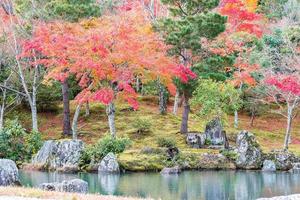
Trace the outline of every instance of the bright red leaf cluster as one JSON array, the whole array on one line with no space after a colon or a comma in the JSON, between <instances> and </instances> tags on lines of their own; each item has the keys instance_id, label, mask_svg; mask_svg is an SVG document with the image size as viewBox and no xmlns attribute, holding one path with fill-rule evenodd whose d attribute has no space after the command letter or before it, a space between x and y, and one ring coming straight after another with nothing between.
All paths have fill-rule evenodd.
<instances>
[{"instance_id":1,"label":"bright red leaf cluster","mask_svg":"<svg viewBox=\"0 0 300 200\"><path fill-rule=\"evenodd\" d=\"M279 90L284 93L291 93L291 94L296 96L300 96L300 81L298 77L289 75L287 76L271 76L265 79L266 84L276 87Z\"/></svg>"}]
</instances>

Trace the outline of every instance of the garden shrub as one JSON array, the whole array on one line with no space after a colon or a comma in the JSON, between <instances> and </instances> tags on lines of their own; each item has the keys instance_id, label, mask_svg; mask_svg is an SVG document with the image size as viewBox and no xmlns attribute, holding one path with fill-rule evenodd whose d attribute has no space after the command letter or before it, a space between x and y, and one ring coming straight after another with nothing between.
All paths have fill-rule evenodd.
<instances>
[{"instance_id":1,"label":"garden shrub","mask_svg":"<svg viewBox=\"0 0 300 200\"><path fill-rule=\"evenodd\" d=\"M136 133L140 134L149 133L151 130L152 123L148 120L150 119L142 118L137 118L133 123L132 125L136 132Z\"/></svg>"},{"instance_id":2,"label":"garden shrub","mask_svg":"<svg viewBox=\"0 0 300 200\"><path fill-rule=\"evenodd\" d=\"M84 150L81 156L79 166L82 167L91 163L91 161L96 162L98 162L109 153L111 152L115 154L122 153L125 149L131 145L131 140L128 138L114 138L110 136L104 136L106 137L100 139L95 145L87 146Z\"/></svg>"},{"instance_id":3,"label":"garden shrub","mask_svg":"<svg viewBox=\"0 0 300 200\"><path fill-rule=\"evenodd\" d=\"M19 163L30 160L33 154L34 154L38 151L42 144L41 134L37 132L28 133L17 120L13 120L7 122L5 127L0 131L0 158L5 158L13 160Z\"/></svg>"},{"instance_id":4,"label":"garden shrub","mask_svg":"<svg viewBox=\"0 0 300 200\"><path fill-rule=\"evenodd\" d=\"M176 147L176 141L172 138L167 138L161 137L157 139L157 143L159 147L165 147L169 148Z\"/></svg>"}]
</instances>

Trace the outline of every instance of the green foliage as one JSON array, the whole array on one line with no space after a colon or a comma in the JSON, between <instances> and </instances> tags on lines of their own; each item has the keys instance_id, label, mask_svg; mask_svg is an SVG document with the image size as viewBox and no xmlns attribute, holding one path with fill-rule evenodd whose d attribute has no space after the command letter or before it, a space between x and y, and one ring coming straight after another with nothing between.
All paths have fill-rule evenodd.
<instances>
[{"instance_id":1,"label":"green foliage","mask_svg":"<svg viewBox=\"0 0 300 200\"><path fill-rule=\"evenodd\" d=\"M30 156L35 154L39 151L43 144L41 133L34 131L31 132L25 135L25 147L28 155Z\"/></svg>"},{"instance_id":2,"label":"green foliage","mask_svg":"<svg viewBox=\"0 0 300 200\"><path fill-rule=\"evenodd\" d=\"M202 56L203 50L201 44L201 39L204 38L213 39L225 30L226 17L224 17L211 11L218 6L220 0L210 0L206 1L198 0L177 1L171 0L163 0L162 2L168 6L170 11L173 16L172 17L161 20L156 26L159 31L163 32L166 44L171 45L170 54L180 57L184 60L185 64L190 62L191 58L186 55L187 51L192 53L193 58L199 58L196 62L201 62L203 55ZM197 85L197 81L191 81L188 83L182 83L178 80L175 80L178 90L184 91L186 98L191 95L192 95L193 91ZM198 71L193 69L196 73Z\"/></svg>"},{"instance_id":3,"label":"green foliage","mask_svg":"<svg viewBox=\"0 0 300 200\"><path fill-rule=\"evenodd\" d=\"M136 118L132 125L136 132L136 133L141 134L147 133L151 131L152 124L150 120L146 118Z\"/></svg>"},{"instance_id":4,"label":"green foliage","mask_svg":"<svg viewBox=\"0 0 300 200\"><path fill-rule=\"evenodd\" d=\"M122 153L125 149L131 145L131 142L129 138L114 138L110 136L105 136L105 137L99 140L92 148L87 150L88 152L88 154L92 155L92 158L94 158L96 162L97 161L101 160L104 157L109 153L111 152L117 154Z\"/></svg>"},{"instance_id":5,"label":"green foliage","mask_svg":"<svg viewBox=\"0 0 300 200\"><path fill-rule=\"evenodd\" d=\"M230 160L235 161L238 157L238 155L235 151L231 150L227 150L225 149L221 151L221 154L228 158Z\"/></svg>"},{"instance_id":6,"label":"green foliage","mask_svg":"<svg viewBox=\"0 0 300 200\"><path fill-rule=\"evenodd\" d=\"M266 16L267 18L272 19L281 19L284 14L284 4L289 0L260 0L259 2L258 11Z\"/></svg>"},{"instance_id":7,"label":"green foliage","mask_svg":"<svg viewBox=\"0 0 300 200\"><path fill-rule=\"evenodd\" d=\"M67 20L73 22L75 22L83 18L95 17L99 17L103 13L108 10L112 10L119 2L116 0L106 0L99 2L95 0L49 0L45 2L44 0L37 0L33 1L29 0L16 0L15 3L17 12L23 14L21 15L27 19L39 19L43 20L60 19Z\"/></svg>"},{"instance_id":8,"label":"green foliage","mask_svg":"<svg viewBox=\"0 0 300 200\"><path fill-rule=\"evenodd\" d=\"M57 102L61 100L62 96L61 91L61 87L60 83L57 82L52 85L47 85L41 84L38 89L37 98L37 110L40 112L55 112L59 109L58 106Z\"/></svg>"},{"instance_id":9,"label":"green foliage","mask_svg":"<svg viewBox=\"0 0 300 200\"><path fill-rule=\"evenodd\" d=\"M13 121L8 121L6 126L5 127L5 128L0 131L0 157L2 158L6 158L11 159L19 163L20 162L28 161L31 157L32 155L38 151L42 144L41 134L36 132L28 133L25 130L22 126L18 121L19 120L11 120Z\"/></svg>"},{"instance_id":10,"label":"green foliage","mask_svg":"<svg viewBox=\"0 0 300 200\"><path fill-rule=\"evenodd\" d=\"M173 138L169 138L161 137L157 139L157 143L159 147L164 147L169 148L176 147L176 142Z\"/></svg>"},{"instance_id":11,"label":"green foliage","mask_svg":"<svg viewBox=\"0 0 300 200\"><path fill-rule=\"evenodd\" d=\"M154 96L158 95L157 85L156 81L153 81L149 82L145 84L144 83L142 89L141 93L144 95L156 95Z\"/></svg>"},{"instance_id":12,"label":"green foliage","mask_svg":"<svg viewBox=\"0 0 300 200\"><path fill-rule=\"evenodd\" d=\"M200 79L199 84L194 93L194 97L191 102L195 105L201 105L199 113L200 115L205 116L210 120L218 117L223 120L225 114L227 114L235 110L239 110L241 106L240 92L236 89L230 84L222 82L217 82L213 80L208 79L206 80Z\"/></svg>"}]
</instances>

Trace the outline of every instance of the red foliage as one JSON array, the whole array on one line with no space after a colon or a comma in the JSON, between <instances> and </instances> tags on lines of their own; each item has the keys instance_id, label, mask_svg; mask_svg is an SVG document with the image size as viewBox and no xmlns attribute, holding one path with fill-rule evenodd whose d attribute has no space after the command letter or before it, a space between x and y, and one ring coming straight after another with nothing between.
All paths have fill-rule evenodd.
<instances>
[{"instance_id":1,"label":"red foliage","mask_svg":"<svg viewBox=\"0 0 300 200\"><path fill-rule=\"evenodd\" d=\"M117 97L121 97L135 108L139 107L136 100L137 96L135 90L131 87L137 75L144 82L158 79L169 88L171 88L173 78L177 77L184 81L196 77L189 68L177 65L176 60L166 56L168 48L158 34L152 30L151 22L147 15L140 6L135 6L130 9L125 9L117 14L105 16L97 19L84 20L79 23L55 22L47 24L42 24L36 28L33 39L23 44L23 51L20 57L27 57L38 56L41 58L37 62L44 65L48 68L47 80L52 79L62 81L72 74L75 75L79 83L83 90L76 98L79 102L84 102L88 100L97 101L107 105Z\"/></svg>"},{"instance_id":2,"label":"red foliage","mask_svg":"<svg viewBox=\"0 0 300 200\"><path fill-rule=\"evenodd\" d=\"M247 6L243 0L222 0L220 6L219 10L220 14L224 15L228 17L228 25L227 32L235 33L238 32L245 32L256 35L257 37L261 37L263 33L263 28L261 23L262 19L262 15L256 13L252 10L249 10Z\"/></svg>"},{"instance_id":3,"label":"red foliage","mask_svg":"<svg viewBox=\"0 0 300 200\"><path fill-rule=\"evenodd\" d=\"M265 83L267 84L275 87L283 93L290 94L297 96L300 96L300 81L298 77L290 75L285 76L281 75L283 76L271 76L266 78Z\"/></svg>"}]
</instances>

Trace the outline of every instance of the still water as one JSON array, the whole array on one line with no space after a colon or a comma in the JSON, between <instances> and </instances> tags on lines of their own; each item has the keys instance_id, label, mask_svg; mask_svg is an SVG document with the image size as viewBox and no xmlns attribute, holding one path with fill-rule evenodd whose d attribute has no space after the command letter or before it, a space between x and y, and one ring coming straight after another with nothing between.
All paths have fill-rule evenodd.
<instances>
[{"instance_id":1,"label":"still water","mask_svg":"<svg viewBox=\"0 0 300 200\"><path fill-rule=\"evenodd\" d=\"M276 172L272 173L253 171L186 171L179 175L175 175L163 176L158 173L129 173L118 175L108 175L87 173L67 174L54 172L20 171L21 183L26 186L35 187L42 183L49 182L59 182L76 178L83 179L89 183L89 193L95 193L128 196L141 197L150 197L155 199L172 200L250 200L262 197L268 197L300 193L300 173Z\"/></svg>"}]
</instances>

